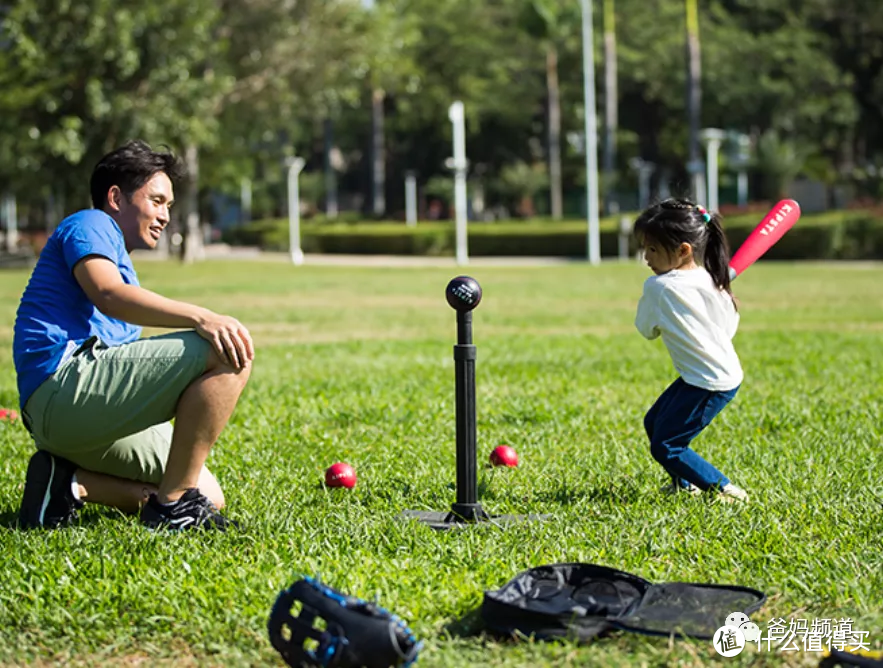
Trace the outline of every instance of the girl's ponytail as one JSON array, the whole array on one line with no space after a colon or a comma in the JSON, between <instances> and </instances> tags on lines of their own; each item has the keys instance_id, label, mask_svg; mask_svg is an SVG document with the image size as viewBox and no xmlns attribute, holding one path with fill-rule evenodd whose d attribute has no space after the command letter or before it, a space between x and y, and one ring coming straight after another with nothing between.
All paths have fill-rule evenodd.
<instances>
[{"instance_id":1,"label":"girl's ponytail","mask_svg":"<svg viewBox=\"0 0 883 668\"><path fill-rule=\"evenodd\" d=\"M682 243L688 243L692 246L695 259L697 263L701 262L710 275L716 287L726 292L732 297L729 269L730 255L729 245L723 230L721 216L718 212L711 213L702 206L687 199L669 198L650 207L641 214L634 224L634 233L640 240L650 239L659 244L670 253L675 252Z\"/></svg>"},{"instance_id":2,"label":"girl's ponytail","mask_svg":"<svg viewBox=\"0 0 883 668\"><path fill-rule=\"evenodd\" d=\"M722 219L718 212L710 213L710 219L707 223L708 239L704 254L704 266L711 276L715 284L719 289L724 290L731 295L729 267L730 255L729 245L722 226Z\"/></svg>"}]
</instances>

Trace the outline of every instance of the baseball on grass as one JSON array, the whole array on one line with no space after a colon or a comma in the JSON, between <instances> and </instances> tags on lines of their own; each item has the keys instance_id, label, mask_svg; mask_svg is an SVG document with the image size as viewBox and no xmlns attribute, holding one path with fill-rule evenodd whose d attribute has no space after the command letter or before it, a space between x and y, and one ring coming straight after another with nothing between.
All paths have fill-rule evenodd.
<instances>
[{"instance_id":1,"label":"baseball on grass","mask_svg":"<svg viewBox=\"0 0 883 668\"><path fill-rule=\"evenodd\" d=\"M499 445L492 450L489 459L491 464L495 466L517 467L518 463L518 456L515 450L511 446L505 445Z\"/></svg>"},{"instance_id":2,"label":"baseball on grass","mask_svg":"<svg viewBox=\"0 0 883 668\"><path fill-rule=\"evenodd\" d=\"M325 484L329 487L340 488L338 487L352 488L356 485L357 479L354 469L348 464L344 462L338 462L326 469L325 476Z\"/></svg>"}]
</instances>

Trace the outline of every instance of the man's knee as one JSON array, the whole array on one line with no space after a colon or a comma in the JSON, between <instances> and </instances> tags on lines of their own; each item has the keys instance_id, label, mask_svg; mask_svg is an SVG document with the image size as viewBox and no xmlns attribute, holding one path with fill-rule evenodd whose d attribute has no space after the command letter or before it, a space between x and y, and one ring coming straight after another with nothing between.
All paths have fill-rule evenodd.
<instances>
[{"instance_id":1,"label":"man's knee","mask_svg":"<svg viewBox=\"0 0 883 668\"><path fill-rule=\"evenodd\" d=\"M206 373L219 372L228 374L239 379L243 388L249 379L252 368L252 364L249 360L242 368L236 368L231 365L225 360L219 357L214 348L211 348L206 362Z\"/></svg>"}]
</instances>

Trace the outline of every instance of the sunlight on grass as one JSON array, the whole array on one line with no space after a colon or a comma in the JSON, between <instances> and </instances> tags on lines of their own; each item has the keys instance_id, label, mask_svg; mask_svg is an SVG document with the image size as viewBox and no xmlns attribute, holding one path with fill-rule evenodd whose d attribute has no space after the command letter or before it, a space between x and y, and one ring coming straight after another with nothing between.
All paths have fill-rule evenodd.
<instances>
[{"instance_id":1,"label":"sunlight on grass","mask_svg":"<svg viewBox=\"0 0 883 668\"><path fill-rule=\"evenodd\" d=\"M664 476L649 454L642 430L643 413L674 376L662 344L644 342L631 323L647 270L635 264L541 267L477 267L467 271L481 282L485 297L475 313L479 458L501 442L515 446L522 464L515 470L480 469L481 502L493 513L546 513L550 519L501 531L486 527L441 534L397 517L405 509L447 510L454 499L454 314L443 298L451 269L296 267L275 263L206 263L191 267L150 262L139 267L143 286L238 316L253 332L259 347L251 383L209 462L226 491L229 515L246 525L241 534L168 536L146 533L133 518L92 506L77 529L23 534L12 529L32 444L20 424L0 424L0 664L57 661L73 664L282 665L266 638L265 621L277 593L300 574L318 574L333 587L380 602L409 621L426 646L420 666L702 666L716 657L709 643L620 634L582 648L567 643L507 642L461 632L486 590L498 588L522 570L545 563L585 560L632 572L654 582L681 581L744 585L765 591L770 599L755 619L850 617L878 649L883 643L883 459L880 455L883 360L883 265L760 264L734 283L743 320L736 342L747 377L736 399L695 446L753 497L746 508L657 495ZM10 349L12 324L25 273L0 274L0 305L8 324L0 329L1 405L18 406ZM325 489L320 483L325 466L343 459L355 466L360 483L351 491ZM729 660L727 665L817 665L818 658L754 653Z\"/></svg>"}]
</instances>

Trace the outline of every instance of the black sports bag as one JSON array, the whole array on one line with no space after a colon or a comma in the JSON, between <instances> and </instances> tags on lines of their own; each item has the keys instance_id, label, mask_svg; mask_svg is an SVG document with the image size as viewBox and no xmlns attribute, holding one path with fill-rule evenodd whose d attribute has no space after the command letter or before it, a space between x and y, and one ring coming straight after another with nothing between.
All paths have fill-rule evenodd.
<instances>
[{"instance_id":1,"label":"black sports bag","mask_svg":"<svg viewBox=\"0 0 883 668\"><path fill-rule=\"evenodd\" d=\"M728 615L734 612L750 613L760 608L767 597L762 592L746 587L674 582L654 584L633 574L598 565L579 563L563 563L538 567L522 572L498 590L485 592L479 614L488 629L498 634L534 636L539 639L569 638L585 642L613 630L623 630L653 635L690 637L700 639L711 639L717 629L723 626Z\"/></svg>"}]
</instances>

